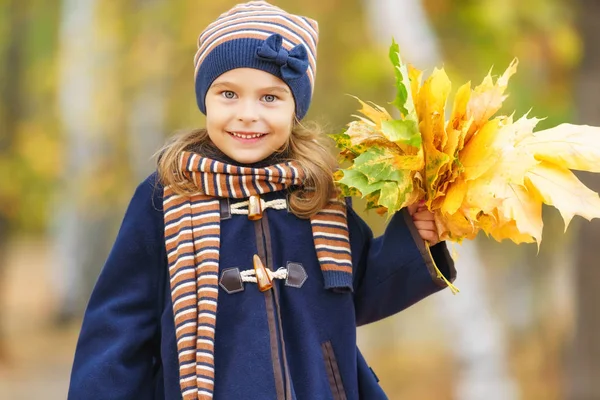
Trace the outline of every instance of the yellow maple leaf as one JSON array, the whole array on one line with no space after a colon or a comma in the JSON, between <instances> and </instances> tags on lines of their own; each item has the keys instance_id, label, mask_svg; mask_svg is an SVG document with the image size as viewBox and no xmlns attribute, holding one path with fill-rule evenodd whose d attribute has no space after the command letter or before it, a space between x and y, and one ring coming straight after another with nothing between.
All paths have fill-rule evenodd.
<instances>
[{"instance_id":1,"label":"yellow maple leaf","mask_svg":"<svg viewBox=\"0 0 600 400\"><path fill-rule=\"evenodd\" d=\"M570 169L594 172L600 172L600 134L598 128L585 125L561 124L552 128L536 132L524 139L519 145L534 154L536 159L543 161L547 161L564 167Z\"/></svg>"},{"instance_id":2,"label":"yellow maple leaf","mask_svg":"<svg viewBox=\"0 0 600 400\"><path fill-rule=\"evenodd\" d=\"M445 107L451 88L451 83L444 69L434 69L433 73L424 83L418 92L417 102L415 106L420 123L421 133L424 143L431 145L435 149L441 150L447 140L445 129Z\"/></svg>"},{"instance_id":3,"label":"yellow maple leaf","mask_svg":"<svg viewBox=\"0 0 600 400\"><path fill-rule=\"evenodd\" d=\"M443 216L438 213L434 214L436 226L441 240L447 240L459 242L465 239L474 239L480 228L467 219L463 213L457 212L458 213Z\"/></svg>"},{"instance_id":4,"label":"yellow maple leaf","mask_svg":"<svg viewBox=\"0 0 600 400\"><path fill-rule=\"evenodd\" d=\"M457 151L462 150L465 137L470 127L472 120L467 119L467 106L470 98L471 90L470 82L460 87L456 93L453 107L451 115L446 127L447 141L443 149L446 154L453 157Z\"/></svg>"},{"instance_id":5,"label":"yellow maple leaf","mask_svg":"<svg viewBox=\"0 0 600 400\"><path fill-rule=\"evenodd\" d=\"M468 186L467 182L463 179L459 177L449 188L446 194L443 202L439 210L444 214L452 215L456 213L462 205L464 201Z\"/></svg>"},{"instance_id":6,"label":"yellow maple leaf","mask_svg":"<svg viewBox=\"0 0 600 400\"><path fill-rule=\"evenodd\" d=\"M500 153L496 147L494 141L497 136L501 122L498 118L487 122L478 133L478 134L467 143L461 152L459 158L464 169L464 180L471 180L476 179L489 170L494 163L499 159Z\"/></svg>"},{"instance_id":7,"label":"yellow maple leaf","mask_svg":"<svg viewBox=\"0 0 600 400\"><path fill-rule=\"evenodd\" d=\"M418 99L418 96L421 86L423 72L415 68L410 64L408 67L408 73L409 77L411 94L413 99Z\"/></svg>"},{"instance_id":8,"label":"yellow maple leaf","mask_svg":"<svg viewBox=\"0 0 600 400\"><path fill-rule=\"evenodd\" d=\"M526 177L529 181L528 186L536 190L544 203L551 205L557 208L561 214L565 223L565 231L574 215L579 215L589 220L600 217L600 199L599 195L582 184L570 170L548 162L542 162L527 172Z\"/></svg>"},{"instance_id":9,"label":"yellow maple leaf","mask_svg":"<svg viewBox=\"0 0 600 400\"><path fill-rule=\"evenodd\" d=\"M525 233L520 232L517 226L516 221L512 220L505 223L500 223L495 215L483 215L479 221L482 230L489 236L500 242L506 239L510 240L518 244L523 243L532 243L536 241L532 236Z\"/></svg>"},{"instance_id":10,"label":"yellow maple leaf","mask_svg":"<svg viewBox=\"0 0 600 400\"><path fill-rule=\"evenodd\" d=\"M381 131L381 125L383 121L388 121L393 119L387 111L383 108L375 104L368 104L362 101L358 97L352 96L360 103L362 108L358 111L369 119L365 119L359 116L354 116L360 119L368 125L372 125L377 131Z\"/></svg>"},{"instance_id":11,"label":"yellow maple leaf","mask_svg":"<svg viewBox=\"0 0 600 400\"><path fill-rule=\"evenodd\" d=\"M398 152L398 148L391 142L375 127L362 121L353 121L348 126L346 133L350 143L350 147L360 152L360 148L366 149L367 147L377 145L377 146L393 148Z\"/></svg>"},{"instance_id":12,"label":"yellow maple leaf","mask_svg":"<svg viewBox=\"0 0 600 400\"><path fill-rule=\"evenodd\" d=\"M447 141L447 137L445 131L445 114L444 110L451 87L450 81L443 69L435 69L432 74L423 84L419 90L417 100L415 106L419 122L419 129L422 136L423 150L425 154L425 170L426 188L428 205L431 206L431 202L435 199L440 172L448 163L452 161L452 158L442 151Z\"/></svg>"},{"instance_id":13,"label":"yellow maple leaf","mask_svg":"<svg viewBox=\"0 0 600 400\"><path fill-rule=\"evenodd\" d=\"M507 98L504 94L511 76L517 71L518 60L514 59L501 77L494 83L490 71L481 84L473 89L467 108L467 114L468 118L472 118L473 122L466 136L466 141L501 108L503 101Z\"/></svg>"}]
</instances>

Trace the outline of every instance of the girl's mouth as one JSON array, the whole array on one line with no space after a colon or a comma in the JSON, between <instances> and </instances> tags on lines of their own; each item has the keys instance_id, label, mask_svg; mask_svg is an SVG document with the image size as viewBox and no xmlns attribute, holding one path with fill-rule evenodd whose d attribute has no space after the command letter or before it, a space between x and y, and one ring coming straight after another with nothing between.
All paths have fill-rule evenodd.
<instances>
[{"instance_id":1,"label":"girl's mouth","mask_svg":"<svg viewBox=\"0 0 600 400\"><path fill-rule=\"evenodd\" d=\"M230 135L238 139L245 140L256 140L266 135L265 133L249 132L228 132Z\"/></svg>"}]
</instances>

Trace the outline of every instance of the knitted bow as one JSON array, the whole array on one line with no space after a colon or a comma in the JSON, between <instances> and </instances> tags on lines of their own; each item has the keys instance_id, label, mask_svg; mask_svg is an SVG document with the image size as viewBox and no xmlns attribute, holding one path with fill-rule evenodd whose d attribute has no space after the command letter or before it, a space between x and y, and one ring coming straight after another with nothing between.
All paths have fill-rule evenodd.
<instances>
[{"instance_id":1,"label":"knitted bow","mask_svg":"<svg viewBox=\"0 0 600 400\"><path fill-rule=\"evenodd\" d=\"M308 57L306 49L301 43L292 48L289 52L282 46L283 40L282 36L278 34L273 34L267 38L257 51L257 55L259 59L275 63L281 67L281 75L284 80L301 78L304 75L308 67Z\"/></svg>"}]
</instances>

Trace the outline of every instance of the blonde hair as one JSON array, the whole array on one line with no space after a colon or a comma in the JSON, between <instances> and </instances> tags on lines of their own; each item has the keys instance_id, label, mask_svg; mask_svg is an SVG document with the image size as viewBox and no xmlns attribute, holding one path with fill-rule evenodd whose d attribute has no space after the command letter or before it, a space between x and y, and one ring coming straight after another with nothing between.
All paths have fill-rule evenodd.
<instances>
[{"instance_id":1,"label":"blonde hair","mask_svg":"<svg viewBox=\"0 0 600 400\"><path fill-rule=\"evenodd\" d=\"M289 200L290 210L300 218L308 218L323 209L334 193L333 173L338 165L331 149L331 142L322 132L321 128L316 123L309 123L307 127L296 120L289 139L283 147L277 151L282 155L284 161L297 161L305 174L304 185L290 194ZM182 175L179 165L179 157L182 151L192 151L205 156L207 150L212 144L205 129L197 129L174 136L158 153L158 172L161 182L165 186L170 186L176 193L187 196L198 192L197 187Z\"/></svg>"}]
</instances>

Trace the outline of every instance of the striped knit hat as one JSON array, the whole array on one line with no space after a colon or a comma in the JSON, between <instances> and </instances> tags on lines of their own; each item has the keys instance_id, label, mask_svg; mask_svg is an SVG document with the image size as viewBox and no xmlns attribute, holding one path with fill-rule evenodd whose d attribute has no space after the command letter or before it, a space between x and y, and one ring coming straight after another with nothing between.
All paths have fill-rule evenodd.
<instances>
[{"instance_id":1,"label":"striped knit hat","mask_svg":"<svg viewBox=\"0 0 600 400\"><path fill-rule=\"evenodd\" d=\"M237 5L227 12L223 14L203 31L198 40L198 50L195 57L195 84L197 104L202 112L206 115L205 96L212 82L223 73L236 68L254 68L268 72L283 80L290 88L294 97L296 108L296 118L303 119L309 107L315 82L318 33L318 25L316 21L305 17L293 15L264 1L252 1Z\"/></svg>"}]
</instances>

